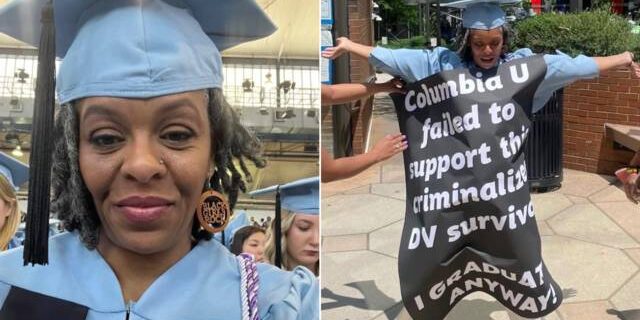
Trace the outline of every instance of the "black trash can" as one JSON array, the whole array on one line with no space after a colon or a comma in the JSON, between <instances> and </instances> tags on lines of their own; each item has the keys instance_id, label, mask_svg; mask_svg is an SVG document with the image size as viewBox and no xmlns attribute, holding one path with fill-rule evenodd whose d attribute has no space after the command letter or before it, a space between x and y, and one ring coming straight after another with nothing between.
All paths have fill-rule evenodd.
<instances>
[{"instance_id":1,"label":"black trash can","mask_svg":"<svg viewBox=\"0 0 640 320\"><path fill-rule=\"evenodd\" d=\"M537 192L543 192L556 189L561 186L563 175L562 159L563 155L563 90L561 89L554 93L552 97L543 108L532 116L532 123L528 140L525 150L528 178L531 190Z\"/></svg>"}]
</instances>

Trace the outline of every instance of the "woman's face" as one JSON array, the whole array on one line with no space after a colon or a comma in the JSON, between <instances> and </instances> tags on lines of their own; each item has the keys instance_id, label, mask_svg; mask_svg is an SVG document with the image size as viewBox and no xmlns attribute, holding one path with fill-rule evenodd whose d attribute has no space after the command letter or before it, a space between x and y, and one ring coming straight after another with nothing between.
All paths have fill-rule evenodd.
<instances>
[{"instance_id":1,"label":"woman's face","mask_svg":"<svg viewBox=\"0 0 640 320\"><path fill-rule=\"evenodd\" d=\"M159 253L190 245L189 239L195 209L210 168L211 142L205 95L202 90L141 100L106 97L92 97L81 100L78 105L80 134L79 139L79 158L81 175L91 194L101 222L99 248L106 246L139 254Z\"/></svg>"},{"instance_id":2,"label":"woman's face","mask_svg":"<svg viewBox=\"0 0 640 320\"><path fill-rule=\"evenodd\" d=\"M315 265L319 259L319 217L315 215L296 214L292 223L292 224L287 233L287 248L289 256L292 258L294 264L306 266L313 271Z\"/></svg>"},{"instance_id":3,"label":"woman's face","mask_svg":"<svg viewBox=\"0 0 640 320\"><path fill-rule=\"evenodd\" d=\"M263 232L255 232L244 241L242 248L242 253L248 253L252 254L257 262L264 262L264 253L266 237Z\"/></svg>"},{"instance_id":4,"label":"woman's face","mask_svg":"<svg viewBox=\"0 0 640 320\"><path fill-rule=\"evenodd\" d=\"M469 45L471 48L474 62L479 68L488 69L495 67L498 63L502 52L503 42L503 31L501 27L489 30L470 30Z\"/></svg>"}]
</instances>

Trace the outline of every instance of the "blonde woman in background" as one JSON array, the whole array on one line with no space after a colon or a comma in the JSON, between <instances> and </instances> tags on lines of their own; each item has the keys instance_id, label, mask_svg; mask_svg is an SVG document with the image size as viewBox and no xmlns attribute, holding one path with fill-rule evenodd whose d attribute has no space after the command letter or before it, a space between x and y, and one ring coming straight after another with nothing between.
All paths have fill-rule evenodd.
<instances>
[{"instance_id":1,"label":"blonde woman in background","mask_svg":"<svg viewBox=\"0 0 640 320\"><path fill-rule=\"evenodd\" d=\"M0 251L11 249L20 245L13 238L17 230L20 223L21 217L16 195L17 187L23 183L28 179L28 167L15 160L4 153L0 152Z\"/></svg>"},{"instance_id":2,"label":"blonde woman in background","mask_svg":"<svg viewBox=\"0 0 640 320\"><path fill-rule=\"evenodd\" d=\"M280 242L282 250L282 269L291 270L297 266L303 266L310 270L317 276L319 275L319 219L317 215L301 214L295 214L285 210L282 215L282 238ZM274 240L273 223L267 234L267 245L265 249L265 254L271 264L275 264L275 238Z\"/></svg>"},{"instance_id":3,"label":"blonde woman in background","mask_svg":"<svg viewBox=\"0 0 640 320\"><path fill-rule=\"evenodd\" d=\"M276 212L276 216L267 232L267 236L265 252L266 259L271 263L285 270L291 270L298 266L303 266L318 276L319 272L319 181L318 177L299 180L280 186L275 186L252 192L252 196L268 193L279 192L280 196L279 200L281 209L281 213Z\"/></svg>"},{"instance_id":4,"label":"blonde woman in background","mask_svg":"<svg viewBox=\"0 0 640 320\"><path fill-rule=\"evenodd\" d=\"M16 195L12 187L4 177L0 177L0 251L2 251L13 248L17 245L12 239L20 223L20 214L17 203Z\"/></svg>"}]
</instances>

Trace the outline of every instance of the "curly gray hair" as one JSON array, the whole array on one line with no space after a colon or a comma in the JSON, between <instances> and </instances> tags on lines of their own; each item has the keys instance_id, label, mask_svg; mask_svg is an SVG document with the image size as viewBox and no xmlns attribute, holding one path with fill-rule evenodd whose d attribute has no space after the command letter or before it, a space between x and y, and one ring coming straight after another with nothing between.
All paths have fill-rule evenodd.
<instances>
[{"instance_id":1,"label":"curly gray hair","mask_svg":"<svg viewBox=\"0 0 640 320\"><path fill-rule=\"evenodd\" d=\"M56 119L54 134L54 148L52 172L52 197L51 212L61 220L66 230L71 231L78 230L82 242L91 250L98 244L100 223L92 197L82 178L79 168L79 146L78 142L79 126L77 109L70 103L61 106ZM230 207L234 207L238 197L239 190L246 192L245 180L250 180L251 176L243 159L251 160L259 169L267 165L261 154L262 146L258 139L241 124L237 115L226 101L220 88L208 89L209 100L207 108L212 137L212 151L211 160L214 165L214 172L209 181L213 189L228 195ZM211 239L211 234L201 228L195 218L191 234L197 241ZM233 162L234 158L237 159L244 177Z\"/></svg>"}]
</instances>

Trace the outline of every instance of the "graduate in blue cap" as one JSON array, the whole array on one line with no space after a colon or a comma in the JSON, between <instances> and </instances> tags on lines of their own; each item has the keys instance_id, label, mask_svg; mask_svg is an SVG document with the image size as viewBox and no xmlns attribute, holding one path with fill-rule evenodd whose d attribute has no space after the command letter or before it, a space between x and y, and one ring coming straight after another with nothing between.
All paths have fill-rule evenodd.
<instances>
[{"instance_id":1,"label":"graduate in blue cap","mask_svg":"<svg viewBox=\"0 0 640 320\"><path fill-rule=\"evenodd\" d=\"M437 47L432 50L412 49L390 49L379 47L372 47L356 43L345 37L338 38L336 46L325 49L321 55L326 58L334 59L345 53L352 53L368 60L376 68L391 75L401 77L409 82L414 82L442 71L463 68L491 69L500 64L516 59L534 55L530 49L519 49L513 52L507 52L509 37L509 32L504 12L499 4L514 3L519 1L507 0L500 1L468 0L449 2L443 5L464 9L462 15L462 37L459 49L454 51L444 47ZM633 55L630 51L606 57L589 57L582 55L572 58L563 54L551 55L546 53L543 57L548 67L543 81L538 87L533 100L533 112L540 110L552 96L553 92L577 80L595 78L602 72L620 67L629 67L633 76L640 77L640 66L633 61Z\"/></svg>"},{"instance_id":2,"label":"graduate in blue cap","mask_svg":"<svg viewBox=\"0 0 640 320\"><path fill-rule=\"evenodd\" d=\"M250 196L271 195L275 194L276 205L275 216L268 234L265 253L271 263L286 270L292 270L298 266L304 266L318 276L319 274L319 177L311 177L280 185L273 186L251 192Z\"/></svg>"},{"instance_id":3,"label":"graduate in blue cap","mask_svg":"<svg viewBox=\"0 0 640 320\"><path fill-rule=\"evenodd\" d=\"M243 42L267 36L276 29L254 0L217 1L121 0L43 1L15 0L0 8L0 32L40 47L40 55L32 154L27 235L24 250L15 250L0 257L0 319L254 319L319 319L319 286L313 274L302 267L287 273L265 264L256 265L250 257L233 255L217 241L211 241L211 235L224 229L230 219L239 191L245 189L243 175L233 162L248 159L259 167L264 166L258 141L241 123L222 95L222 63L220 51ZM48 245L41 231L49 213L49 172L51 172L51 210L70 232L52 238ZM62 60L56 81L58 109L52 133L54 54ZM43 33L35 32L42 6ZM48 264L23 267L23 263Z\"/></svg>"},{"instance_id":4,"label":"graduate in blue cap","mask_svg":"<svg viewBox=\"0 0 640 320\"><path fill-rule=\"evenodd\" d=\"M17 247L20 245L13 237L21 221L21 216L16 196L16 192L20 186L28 180L29 170L27 166L16 160L4 153L0 151L0 251Z\"/></svg>"}]
</instances>

